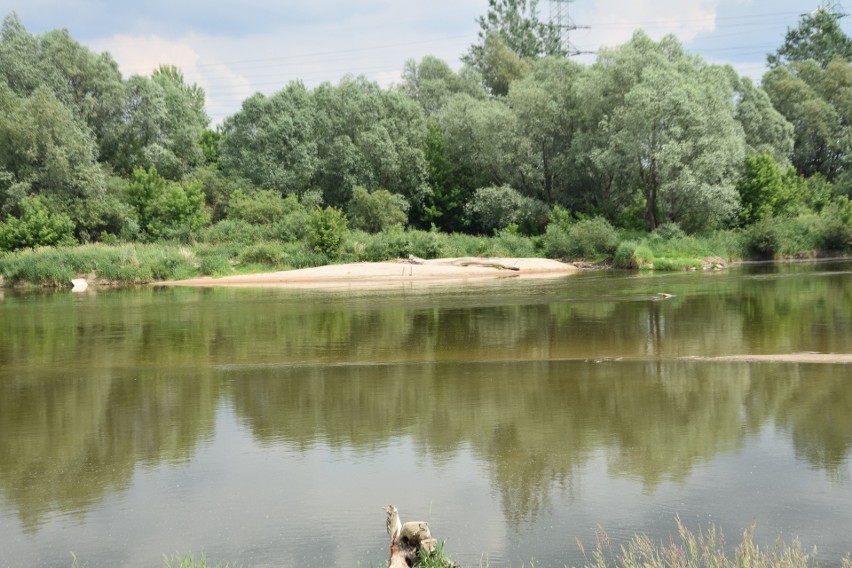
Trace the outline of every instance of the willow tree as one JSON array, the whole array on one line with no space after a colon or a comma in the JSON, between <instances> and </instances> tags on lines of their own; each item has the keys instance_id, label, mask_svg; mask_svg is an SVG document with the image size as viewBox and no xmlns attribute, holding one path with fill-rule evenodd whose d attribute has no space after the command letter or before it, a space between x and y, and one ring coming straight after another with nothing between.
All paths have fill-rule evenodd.
<instances>
[{"instance_id":1,"label":"willow tree","mask_svg":"<svg viewBox=\"0 0 852 568\"><path fill-rule=\"evenodd\" d=\"M670 36L657 43L641 32L637 32L630 42L617 48L604 50L590 70L582 98L587 106L584 130L578 137L579 146L589 149L581 163L594 185L588 191L603 191L624 210L640 199L648 228L653 229L667 221L678 223L690 231L720 225L733 217L738 207L735 183L745 157L745 134L737 119L733 87L727 79L727 69L707 64L699 57L688 55L676 38Z\"/></svg>"}]
</instances>

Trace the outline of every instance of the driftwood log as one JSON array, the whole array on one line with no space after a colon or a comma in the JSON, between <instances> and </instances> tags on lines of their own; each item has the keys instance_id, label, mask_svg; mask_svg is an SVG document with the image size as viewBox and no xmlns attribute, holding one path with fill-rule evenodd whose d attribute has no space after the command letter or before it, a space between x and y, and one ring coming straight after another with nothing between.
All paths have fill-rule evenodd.
<instances>
[{"instance_id":1,"label":"driftwood log","mask_svg":"<svg viewBox=\"0 0 852 568\"><path fill-rule=\"evenodd\" d=\"M437 541L432 537L427 523L422 521L403 523L398 535L393 530L391 534L389 568L412 568L418 560L422 552L430 554L437 549ZM390 531L393 524L389 518L388 526ZM392 511L396 514L396 509L391 507ZM389 517L392 513L388 512Z\"/></svg>"}]
</instances>

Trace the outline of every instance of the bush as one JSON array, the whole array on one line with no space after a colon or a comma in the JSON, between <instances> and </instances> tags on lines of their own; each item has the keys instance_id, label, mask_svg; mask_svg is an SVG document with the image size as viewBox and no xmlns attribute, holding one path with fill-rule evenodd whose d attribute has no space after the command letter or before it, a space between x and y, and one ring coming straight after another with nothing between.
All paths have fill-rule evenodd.
<instances>
[{"instance_id":1,"label":"bush","mask_svg":"<svg viewBox=\"0 0 852 568\"><path fill-rule=\"evenodd\" d=\"M241 220L237 220L225 219L215 224L205 228L199 233L199 238L202 242L214 244L229 243L233 243L250 244L262 239L262 232L260 228L245 221Z\"/></svg>"},{"instance_id":2,"label":"bush","mask_svg":"<svg viewBox=\"0 0 852 568\"><path fill-rule=\"evenodd\" d=\"M5 222L0 222L0 250L10 251L41 246L77 244L73 236L74 224L66 214L54 214L49 211L47 206L39 196L25 197L20 203L21 214L20 218L8 217Z\"/></svg>"},{"instance_id":3,"label":"bush","mask_svg":"<svg viewBox=\"0 0 852 568\"><path fill-rule=\"evenodd\" d=\"M311 213L308 219L306 238L308 245L315 250L324 254L332 260L339 258L349 232L347 219L341 210L330 206L324 209L317 207Z\"/></svg>"},{"instance_id":4,"label":"bush","mask_svg":"<svg viewBox=\"0 0 852 568\"><path fill-rule=\"evenodd\" d=\"M568 233L571 248L569 256L580 258L591 258L611 255L615 250L618 244L618 233L607 220L601 217L579 221L571 226Z\"/></svg>"},{"instance_id":5,"label":"bush","mask_svg":"<svg viewBox=\"0 0 852 568\"><path fill-rule=\"evenodd\" d=\"M267 225L275 222L294 210L302 209L297 198L293 194L284 199L279 192L271 190L258 190L247 194L241 190L236 190L231 196L227 215L228 219L244 221L256 225Z\"/></svg>"},{"instance_id":6,"label":"bush","mask_svg":"<svg viewBox=\"0 0 852 568\"><path fill-rule=\"evenodd\" d=\"M372 233L376 233L397 225L403 226L407 224L410 204L403 196L391 193L383 188L369 193L364 187L354 187L349 206L349 218L353 228Z\"/></svg>"},{"instance_id":7,"label":"bush","mask_svg":"<svg viewBox=\"0 0 852 568\"><path fill-rule=\"evenodd\" d=\"M271 267L276 267L284 264L285 254L281 247L272 243L264 242L249 246L241 255L239 260L243 264L259 264Z\"/></svg>"},{"instance_id":8,"label":"bush","mask_svg":"<svg viewBox=\"0 0 852 568\"><path fill-rule=\"evenodd\" d=\"M653 234L655 237L664 240L669 240L682 239L686 237L686 234L677 223L671 222L667 222L657 227Z\"/></svg>"},{"instance_id":9,"label":"bush","mask_svg":"<svg viewBox=\"0 0 852 568\"><path fill-rule=\"evenodd\" d=\"M837 199L825 207L820 214L816 229L820 249L827 252L843 252L852 248L852 203L845 196Z\"/></svg>"},{"instance_id":10,"label":"bush","mask_svg":"<svg viewBox=\"0 0 852 568\"><path fill-rule=\"evenodd\" d=\"M228 257L221 254L212 254L200 257L200 272L205 275L214 276L220 276L230 274L232 270Z\"/></svg>"},{"instance_id":11,"label":"bush","mask_svg":"<svg viewBox=\"0 0 852 568\"><path fill-rule=\"evenodd\" d=\"M761 259L771 259L781 250L782 240L782 236L778 221L773 218L765 218L751 225L743 234L744 242L743 248L748 256Z\"/></svg>"},{"instance_id":12,"label":"bush","mask_svg":"<svg viewBox=\"0 0 852 568\"><path fill-rule=\"evenodd\" d=\"M639 269L654 262L654 256L651 250L646 246L634 241L625 241L620 243L615 253L613 262L615 267L627 269Z\"/></svg>"},{"instance_id":13,"label":"bush","mask_svg":"<svg viewBox=\"0 0 852 568\"><path fill-rule=\"evenodd\" d=\"M472 224L487 233L493 233L514 224L519 226L526 232L540 234L541 228L546 222L548 214L547 206L540 201L521 195L518 191L507 185L478 188L472 199L465 207L465 212Z\"/></svg>"}]
</instances>

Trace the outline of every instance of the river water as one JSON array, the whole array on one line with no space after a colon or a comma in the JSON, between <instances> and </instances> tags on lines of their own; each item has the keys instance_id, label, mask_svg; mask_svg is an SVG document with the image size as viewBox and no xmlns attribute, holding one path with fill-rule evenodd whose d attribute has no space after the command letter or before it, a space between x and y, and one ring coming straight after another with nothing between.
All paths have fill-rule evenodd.
<instances>
[{"instance_id":1,"label":"river water","mask_svg":"<svg viewBox=\"0 0 852 568\"><path fill-rule=\"evenodd\" d=\"M453 559L472 566L573 566L585 562L577 541L591 549L601 526L615 546L639 531L659 541L677 533L676 518L695 530L715 525L732 544L754 523L756 541L769 546L780 535L817 549L821 564L836 564L852 547L852 366L840 364L717 362L689 357L807 352L852 353L852 263L741 266L723 272L662 274L590 273L548 280L522 280L384 291L251 289L140 289L73 294L0 292L0 567L71 566L73 552L81 566L159 566L164 554L192 552L246 566L340 567L379 566L388 556L382 507L393 502L406 520L425 520Z\"/></svg>"}]
</instances>

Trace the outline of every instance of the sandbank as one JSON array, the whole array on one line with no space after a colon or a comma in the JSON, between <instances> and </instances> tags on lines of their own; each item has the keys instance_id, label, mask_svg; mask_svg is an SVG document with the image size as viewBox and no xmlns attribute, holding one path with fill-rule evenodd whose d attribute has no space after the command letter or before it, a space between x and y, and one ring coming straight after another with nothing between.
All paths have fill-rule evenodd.
<instances>
[{"instance_id":1,"label":"sandbank","mask_svg":"<svg viewBox=\"0 0 852 568\"><path fill-rule=\"evenodd\" d=\"M764 354L754 354L708 357L689 357L686 359L709 361L728 361L751 362L790 363L811 363L834 364L852 364L852 354L839 354L807 352L800 353Z\"/></svg>"},{"instance_id":2,"label":"sandbank","mask_svg":"<svg viewBox=\"0 0 852 568\"><path fill-rule=\"evenodd\" d=\"M499 278L537 278L558 277L576 273L579 269L573 265L549 259L524 258L463 257L426 260L417 259L380 262L364 262L323 266L303 269L265 273L228 276L218 278L204 277L185 280L160 282L160 286L228 287L354 288L393 288L399 285L423 285L459 283Z\"/></svg>"}]
</instances>

